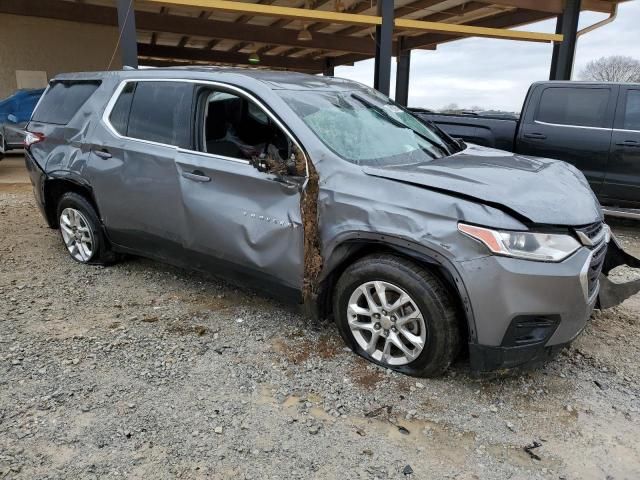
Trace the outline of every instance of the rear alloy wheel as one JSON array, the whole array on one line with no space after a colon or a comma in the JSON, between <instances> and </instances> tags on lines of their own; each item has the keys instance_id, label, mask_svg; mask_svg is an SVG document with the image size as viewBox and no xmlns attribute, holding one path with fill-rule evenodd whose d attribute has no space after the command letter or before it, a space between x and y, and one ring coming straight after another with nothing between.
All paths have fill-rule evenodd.
<instances>
[{"instance_id":1,"label":"rear alloy wheel","mask_svg":"<svg viewBox=\"0 0 640 480\"><path fill-rule=\"evenodd\" d=\"M388 254L378 254L364 257L348 267L343 273L335 286L333 310L339 332L349 347L363 357L375 363L409 375L427 377L441 375L455 359L460 347L460 332L456 299L440 278L433 271L402 257Z\"/></svg>"},{"instance_id":2,"label":"rear alloy wheel","mask_svg":"<svg viewBox=\"0 0 640 480\"><path fill-rule=\"evenodd\" d=\"M6 154L6 145L4 137L1 133L0 135L0 159L4 158L5 154Z\"/></svg>"},{"instance_id":3,"label":"rear alloy wheel","mask_svg":"<svg viewBox=\"0 0 640 480\"><path fill-rule=\"evenodd\" d=\"M83 263L89 262L94 254L94 247L95 241L90 227L88 221L80 211L69 207L62 210L59 221L62 236L65 244L71 256L76 260Z\"/></svg>"},{"instance_id":4,"label":"rear alloy wheel","mask_svg":"<svg viewBox=\"0 0 640 480\"><path fill-rule=\"evenodd\" d=\"M102 226L98 216L92 204L83 196L73 192L67 192L61 198L57 207L59 226L62 239L71 257L79 263L105 265L112 263L116 260L116 255L110 250L108 242L102 231Z\"/></svg>"}]
</instances>

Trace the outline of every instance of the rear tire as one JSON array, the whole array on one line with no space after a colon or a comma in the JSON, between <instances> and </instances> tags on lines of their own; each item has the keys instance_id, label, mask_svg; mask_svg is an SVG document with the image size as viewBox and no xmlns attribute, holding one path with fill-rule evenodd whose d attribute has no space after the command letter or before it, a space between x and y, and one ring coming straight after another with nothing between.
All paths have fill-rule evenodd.
<instances>
[{"instance_id":1,"label":"rear tire","mask_svg":"<svg viewBox=\"0 0 640 480\"><path fill-rule=\"evenodd\" d=\"M455 299L439 277L427 269L401 257L385 254L367 256L348 267L337 282L334 292L334 314L340 334L351 349L363 357L377 364L412 376L433 377L443 374L459 353L461 338Z\"/></svg>"},{"instance_id":2,"label":"rear tire","mask_svg":"<svg viewBox=\"0 0 640 480\"><path fill-rule=\"evenodd\" d=\"M107 265L113 263L116 259L115 254L110 250L108 242L104 235L99 218L94 208L89 201L81 195L71 192L67 192L59 199L57 211L59 226L63 243L74 260L80 263L96 265Z\"/></svg>"},{"instance_id":3,"label":"rear tire","mask_svg":"<svg viewBox=\"0 0 640 480\"><path fill-rule=\"evenodd\" d=\"M4 135L0 133L0 160L1 160L5 157L6 153L6 145L4 137Z\"/></svg>"}]
</instances>

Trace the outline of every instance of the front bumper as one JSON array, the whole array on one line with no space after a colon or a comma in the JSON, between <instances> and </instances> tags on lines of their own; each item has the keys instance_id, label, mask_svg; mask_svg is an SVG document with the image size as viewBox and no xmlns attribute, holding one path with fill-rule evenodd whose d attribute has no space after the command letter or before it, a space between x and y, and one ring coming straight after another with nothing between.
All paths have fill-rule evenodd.
<instances>
[{"instance_id":1,"label":"front bumper","mask_svg":"<svg viewBox=\"0 0 640 480\"><path fill-rule=\"evenodd\" d=\"M461 262L459 271L467 288L475 320L475 328L469 346L471 369L478 372L515 368L531 367L549 360L580 334L595 307L608 308L617 305L640 290L640 280L619 284L614 283L606 277L612 269L619 265L640 268L640 260L624 252L616 238L612 234L596 287L586 280L593 272L593 264L597 249L583 248L561 263L543 263L496 256L492 256Z\"/></svg>"},{"instance_id":2,"label":"front bumper","mask_svg":"<svg viewBox=\"0 0 640 480\"><path fill-rule=\"evenodd\" d=\"M462 262L459 270L468 292L475 321L475 331L469 346L471 366L475 371L485 371L536 364L549 358L581 333L597 301L597 288L589 290L585 284L584 277L592 260L592 252L587 248L582 248L566 260L559 263L546 263L496 256L490 256Z\"/></svg>"}]
</instances>

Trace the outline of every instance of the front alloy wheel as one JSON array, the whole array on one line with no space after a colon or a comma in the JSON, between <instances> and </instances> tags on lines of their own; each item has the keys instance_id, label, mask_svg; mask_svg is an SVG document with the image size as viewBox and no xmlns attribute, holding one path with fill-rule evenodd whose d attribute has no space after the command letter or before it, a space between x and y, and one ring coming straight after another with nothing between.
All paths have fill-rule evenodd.
<instances>
[{"instance_id":1,"label":"front alloy wheel","mask_svg":"<svg viewBox=\"0 0 640 480\"><path fill-rule=\"evenodd\" d=\"M408 364L415 360L422 352L425 346L426 336L426 327L424 318L416 303L406 291L399 287L390 283L382 281L371 281L362 284L355 289L348 302L347 313L348 322L352 335L360 347L376 361L392 366L399 366Z\"/></svg>"},{"instance_id":2,"label":"front alloy wheel","mask_svg":"<svg viewBox=\"0 0 640 480\"><path fill-rule=\"evenodd\" d=\"M370 361L403 373L415 376L437 376L443 373L456 357L460 346L460 336L458 312L455 296L439 276L426 265L417 264L409 259L386 253L365 256L346 268L334 286L333 297L333 310L338 330L348 346L357 353Z\"/></svg>"},{"instance_id":3,"label":"front alloy wheel","mask_svg":"<svg viewBox=\"0 0 640 480\"><path fill-rule=\"evenodd\" d=\"M94 253L94 237L88 221L83 214L79 210L69 207L63 209L60 216L60 227L62 236L65 244L71 256L76 260L83 263L90 261Z\"/></svg>"}]
</instances>

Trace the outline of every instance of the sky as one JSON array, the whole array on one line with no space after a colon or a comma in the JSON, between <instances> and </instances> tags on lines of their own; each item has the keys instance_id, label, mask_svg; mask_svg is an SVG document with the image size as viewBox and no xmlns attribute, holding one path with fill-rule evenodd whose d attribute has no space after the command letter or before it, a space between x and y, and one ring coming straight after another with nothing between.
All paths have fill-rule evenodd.
<instances>
[{"instance_id":1,"label":"sky","mask_svg":"<svg viewBox=\"0 0 640 480\"><path fill-rule=\"evenodd\" d=\"M535 81L548 79L552 52L551 44L480 38L472 38L439 45L436 51L416 50L412 51L410 85L409 106L436 109L455 103L462 108L480 107L484 109L494 109L519 112L529 85ZM616 21L578 38L573 79L579 79L580 72L589 61L605 56L614 55L630 56L640 60L640 0L631 0L619 6ZM354 65L336 68L335 75L372 85L374 60L367 60ZM555 19L528 25L521 30L555 33ZM582 12L579 27L583 28L609 16L593 12ZM394 62L391 92L392 98L395 91L395 66Z\"/></svg>"}]
</instances>

